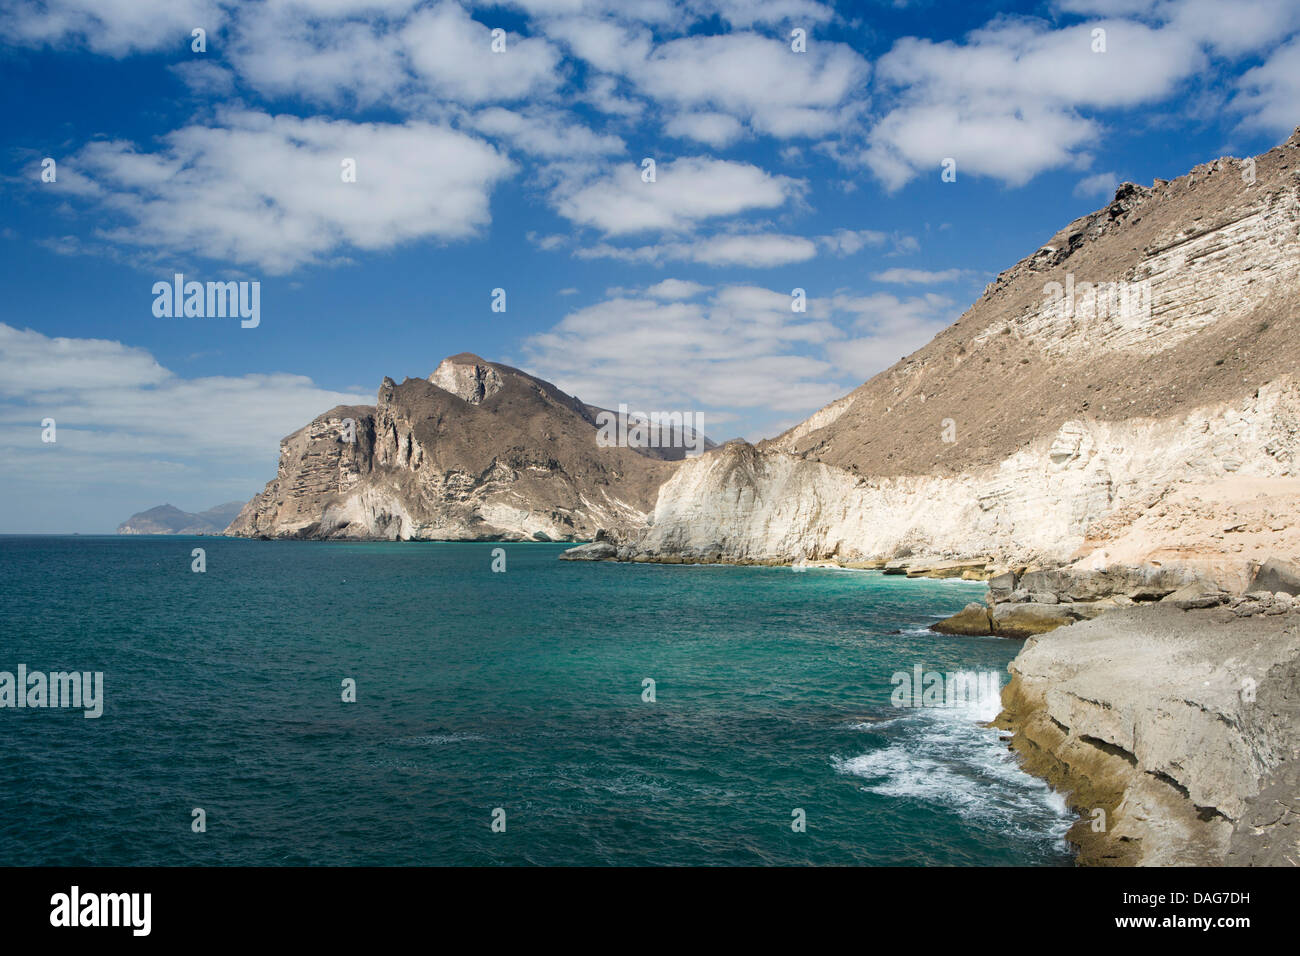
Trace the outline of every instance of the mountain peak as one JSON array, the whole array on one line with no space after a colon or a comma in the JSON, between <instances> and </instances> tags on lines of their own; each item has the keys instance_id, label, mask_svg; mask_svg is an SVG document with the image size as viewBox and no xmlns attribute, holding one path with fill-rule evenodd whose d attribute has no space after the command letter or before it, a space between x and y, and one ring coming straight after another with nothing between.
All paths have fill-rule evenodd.
<instances>
[{"instance_id":1,"label":"mountain peak","mask_svg":"<svg viewBox=\"0 0 1300 956\"><path fill-rule=\"evenodd\" d=\"M475 353L469 352L462 352L460 353L446 357L440 364L440 366L449 364L462 365L485 365L492 364L480 356Z\"/></svg>"},{"instance_id":2,"label":"mountain peak","mask_svg":"<svg viewBox=\"0 0 1300 956\"><path fill-rule=\"evenodd\" d=\"M471 404L478 405L498 392L504 383L500 373L493 364L472 353L463 352L443 360L428 380L432 384L454 395Z\"/></svg>"}]
</instances>

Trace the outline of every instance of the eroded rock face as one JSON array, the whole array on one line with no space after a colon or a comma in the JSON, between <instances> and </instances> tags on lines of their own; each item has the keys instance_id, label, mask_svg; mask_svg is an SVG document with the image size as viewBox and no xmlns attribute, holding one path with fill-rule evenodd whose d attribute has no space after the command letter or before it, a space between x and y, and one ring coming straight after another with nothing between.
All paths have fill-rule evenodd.
<instances>
[{"instance_id":1,"label":"eroded rock face","mask_svg":"<svg viewBox=\"0 0 1300 956\"><path fill-rule=\"evenodd\" d=\"M980 466L963 474L870 478L807 458L735 442L683 464L660 491L651 528L636 545L635 553L695 558L718 551L725 559L866 561L899 556L990 557L994 563L1056 567L1077 562L1088 574L1111 566L1165 568L1172 581L1163 594L1186 583L1181 567L1200 568L1205 576L1239 592L1248 583L1252 563L1268 555L1300 553L1300 525L1288 516L1300 512L1300 480L1294 468L1300 444L1300 389L1289 375L1232 406L1195 409L1177 421L1072 422L1065 434L1046 435L995 466Z\"/></svg>"},{"instance_id":2,"label":"eroded rock face","mask_svg":"<svg viewBox=\"0 0 1300 956\"><path fill-rule=\"evenodd\" d=\"M463 540L578 540L592 537L601 527L626 534L644 525L658 485L675 466L624 448L598 446L596 426L585 405L550 384L512 368L463 354L444 361L430 379L383 380L375 406L336 407L282 441L278 476L245 506L228 533L256 537Z\"/></svg>"},{"instance_id":3,"label":"eroded rock face","mask_svg":"<svg viewBox=\"0 0 1300 956\"><path fill-rule=\"evenodd\" d=\"M952 560L987 556L994 565L1187 568L1214 585L1239 593L1266 556L1300 557L1300 379L1300 348L1291 309L1300 295L1300 137L1255 159L1256 179L1247 184L1237 160L1220 160L1148 189L1125 184L1109 206L1071 224L992 283L977 303L930 344L784 434L756 447L736 442L686 463L660 490L652 526L626 553L638 560L800 561ZM1145 288L1147 309L1063 308L1048 291L1120 284Z\"/></svg>"},{"instance_id":4,"label":"eroded rock face","mask_svg":"<svg viewBox=\"0 0 1300 956\"><path fill-rule=\"evenodd\" d=\"M1082 817L1069 834L1084 864L1211 865L1227 862L1300 862L1300 817L1295 808L1300 742L1300 627L1293 616L1225 620L1209 610L1184 611L1163 605L1122 610L1030 640L1010 666L1012 679L1003 692L1003 712L994 723L1014 730L1013 746L1028 769L1051 782Z\"/></svg>"},{"instance_id":5,"label":"eroded rock face","mask_svg":"<svg viewBox=\"0 0 1300 956\"><path fill-rule=\"evenodd\" d=\"M429 379L430 382L474 405L480 405L499 391L503 385L502 376L492 365L467 352L442 361Z\"/></svg>"}]
</instances>

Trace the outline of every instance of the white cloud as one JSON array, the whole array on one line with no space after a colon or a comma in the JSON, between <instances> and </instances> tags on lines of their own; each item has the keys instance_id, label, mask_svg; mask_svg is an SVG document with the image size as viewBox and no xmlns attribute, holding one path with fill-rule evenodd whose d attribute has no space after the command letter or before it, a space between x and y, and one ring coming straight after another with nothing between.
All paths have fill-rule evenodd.
<instances>
[{"instance_id":1,"label":"white cloud","mask_svg":"<svg viewBox=\"0 0 1300 956\"><path fill-rule=\"evenodd\" d=\"M218 0L45 0L41 3L4 0L0 5L0 36L14 43L37 46L80 45L96 53L119 57L142 51L170 50L179 55L191 55L192 29L199 27L206 30L210 38L215 36L225 21L225 12Z\"/></svg>"},{"instance_id":2,"label":"white cloud","mask_svg":"<svg viewBox=\"0 0 1300 956\"><path fill-rule=\"evenodd\" d=\"M956 281L964 275L964 270L955 268L945 270L931 271L909 268L892 268L872 275L872 279L879 282L898 284L938 284Z\"/></svg>"},{"instance_id":3,"label":"white cloud","mask_svg":"<svg viewBox=\"0 0 1300 956\"><path fill-rule=\"evenodd\" d=\"M542 251L551 251L562 248L568 244L569 237L561 234L554 234L542 235L530 230L524 237Z\"/></svg>"},{"instance_id":4,"label":"white cloud","mask_svg":"<svg viewBox=\"0 0 1300 956\"><path fill-rule=\"evenodd\" d=\"M801 26L807 29L812 25L827 22L833 18L834 10L828 5L807 0L709 0L701 5L702 10L716 13L724 20L736 27L747 27L762 23L787 23L793 26Z\"/></svg>"},{"instance_id":5,"label":"white cloud","mask_svg":"<svg viewBox=\"0 0 1300 956\"><path fill-rule=\"evenodd\" d=\"M373 395L323 389L304 376L284 373L184 378L161 366L147 351L110 340L52 337L0 323L0 471L11 489L21 483L35 490L19 499L51 513L43 519L32 519L0 502L0 519L8 530L34 529L43 520L47 530L72 530L98 518L101 495L113 501L131 500L131 511L162 502L140 499L142 487L155 496L192 495L192 507L207 507L221 501L249 496L273 475L279 440L336 404L373 404ZM57 440L53 445L41 442L41 420L55 419ZM235 325L228 334L252 336Z\"/></svg>"},{"instance_id":6,"label":"white cloud","mask_svg":"<svg viewBox=\"0 0 1300 956\"><path fill-rule=\"evenodd\" d=\"M468 114L467 125L488 136L506 139L523 152L546 158L568 158L605 155L624 152L627 146L620 137L612 134L598 134L589 127L577 122L570 116L557 110L535 109L514 111L501 107L491 107Z\"/></svg>"},{"instance_id":7,"label":"white cloud","mask_svg":"<svg viewBox=\"0 0 1300 956\"><path fill-rule=\"evenodd\" d=\"M135 389L157 386L172 376L147 351L128 347L110 340L49 337L29 329L23 331L0 322L0 395L10 399L71 390L87 391L118 388Z\"/></svg>"},{"instance_id":8,"label":"white cloud","mask_svg":"<svg viewBox=\"0 0 1300 956\"><path fill-rule=\"evenodd\" d=\"M883 293L866 296L836 295L828 304L834 312L853 316L853 330L862 333L828 348L828 356L840 370L854 375L860 380L866 380L927 343L958 316L954 300L932 293L905 299Z\"/></svg>"},{"instance_id":9,"label":"white cloud","mask_svg":"<svg viewBox=\"0 0 1300 956\"><path fill-rule=\"evenodd\" d=\"M851 126L863 109L870 66L861 55L845 44L810 38L806 52L794 53L787 34L772 35L747 32L677 37L657 44L651 31L638 23L575 15L544 23L547 35L563 43L573 55L604 74L625 79L639 94L656 102L664 112L669 133L719 145L734 142L745 128L775 137L820 136ZM796 17L803 8L805 19L797 25L812 27L810 11L820 8L812 4L774 4L765 15L742 17L740 4L729 4L729 21L739 26L778 15L778 6Z\"/></svg>"},{"instance_id":10,"label":"white cloud","mask_svg":"<svg viewBox=\"0 0 1300 956\"><path fill-rule=\"evenodd\" d=\"M832 234L820 237L818 241L829 251L840 256L851 255L869 246L881 246L889 239L888 235L883 232L875 230L859 230L839 229Z\"/></svg>"},{"instance_id":11,"label":"white cloud","mask_svg":"<svg viewBox=\"0 0 1300 956\"><path fill-rule=\"evenodd\" d=\"M679 114L670 118L664 129L671 135L703 142L716 148L728 146L743 135L745 129L740 122L728 114L711 112Z\"/></svg>"},{"instance_id":12,"label":"white cloud","mask_svg":"<svg viewBox=\"0 0 1300 956\"><path fill-rule=\"evenodd\" d=\"M1057 5L1063 10L1086 15L1098 15L1103 17L1130 16L1166 25L1169 30L1204 44L1223 56L1238 56L1269 45L1300 27L1300 6L1292 0L1234 0L1230 4L1219 0L1063 0Z\"/></svg>"},{"instance_id":13,"label":"white cloud","mask_svg":"<svg viewBox=\"0 0 1300 956\"><path fill-rule=\"evenodd\" d=\"M1238 82L1239 92L1232 104L1236 110L1246 114L1242 122L1243 127L1285 135L1293 131L1300 122L1300 36L1277 50L1261 65L1246 72Z\"/></svg>"},{"instance_id":14,"label":"white cloud","mask_svg":"<svg viewBox=\"0 0 1300 956\"><path fill-rule=\"evenodd\" d=\"M456 3L444 2L431 9L418 11L404 26L401 38L407 56L418 78L432 88L436 95L463 103L478 103L526 98L551 90L560 82L559 55L555 47L544 38L508 36L505 52L495 53L491 47L491 28L474 20Z\"/></svg>"},{"instance_id":15,"label":"white cloud","mask_svg":"<svg viewBox=\"0 0 1300 956\"><path fill-rule=\"evenodd\" d=\"M893 191L927 170L938 181L944 164L951 158L956 174L981 174L996 177L1011 185L1021 185L1045 169L1069 164L1074 149L1095 139L1100 133L1096 124L1071 113L1031 107L1002 113L991 109L963 109L953 105L933 104L902 108L889 113L873 130L866 161L887 188Z\"/></svg>"},{"instance_id":16,"label":"white cloud","mask_svg":"<svg viewBox=\"0 0 1300 956\"><path fill-rule=\"evenodd\" d=\"M742 233L738 234L723 234L697 239L656 243L652 245L629 247L602 243L577 249L574 254L579 259L610 259L632 263L661 264L680 261L712 266L734 266L754 268L765 268L806 261L816 257L817 243L804 237L773 233Z\"/></svg>"},{"instance_id":17,"label":"white cloud","mask_svg":"<svg viewBox=\"0 0 1300 956\"><path fill-rule=\"evenodd\" d=\"M644 291L611 289L602 302L571 312L556 326L525 341L519 363L587 401L610 408L620 402L646 410L704 410L707 421L743 422L754 437L774 434L923 345L956 316L954 301L933 293L904 297L885 294L858 296L844 292L807 299L807 313L793 312L791 293L753 285L728 284L709 290L692 286L690 297L678 296L677 280L667 280Z\"/></svg>"},{"instance_id":18,"label":"white cloud","mask_svg":"<svg viewBox=\"0 0 1300 956\"><path fill-rule=\"evenodd\" d=\"M1154 29L1137 22L1112 20L1052 30L1037 22L1002 19L968 35L962 43L903 38L877 63L877 76L896 91L897 103L872 128L865 160L889 190L897 189L919 174L938 176L944 159L956 159L957 174L988 175L1018 186L1044 170L1071 164L1076 150L1100 140L1101 124L1079 112L1081 108L1121 108L1166 99L1180 82L1204 67L1206 56L1194 38L1168 29ZM1091 30L1097 26L1107 30L1107 52L1093 53Z\"/></svg>"},{"instance_id":19,"label":"white cloud","mask_svg":"<svg viewBox=\"0 0 1300 956\"><path fill-rule=\"evenodd\" d=\"M284 3L244 8L232 33L228 58L246 84L266 96L301 97L313 102L334 103L354 102L363 107L394 99L409 76L399 36L387 23L307 17L291 5Z\"/></svg>"},{"instance_id":20,"label":"white cloud","mask_svg":"<svg viewBox=\"0 0 1300 956\"><path fill-rule=\"evenodd\" d=\"M673 0L506 0L504 5L520 9L535 17L552 17L576 15L616 19L652 24L684 23L687 17L681 5ZM484 0L485 4L491 5L488 0Z\"/></svg>"},{"instance_id":21,"label":"white cloud","mask_svg":"<svg viewBox=\"0 0 1300 956\"><path fill-rule=\"evenodd\" d=\"M589 104L602 113L625 118L641 116L645 109L645 103L620 94L618 81L614 77L596 76L588 79L585 89L577 96L580 100Z\"/></svg>"},{"instance_id":22,"label":"white cloud","mask_svg":"<svg viewBox=\"0 0 1300 956\"><path fill-rule=\"evenodd\" d=\"M460 132L425 123L365 124L248 112L226 112L215 127L193 125L167 134L162 150L147 154L124 142L92 142L60 167L60 183L127 220L127 225L104 229L101 234L119 243L145 247L167 256L191 254L280 273L354 249L381 250L416 239L466 239L489 222L488 196L492 187L512 170L512 164L489 145ZM343 159L356 159L356 182L342 182Z\"/></svg>"},{"instance_id":23,"label":"white cloud","mask_svg":"<svg viewBox=\"0 0 1300 956\"><path fill-rule=\"evenodd\" d=\"M878 62L878 78L890 84L901 85L934 101L968 102L986 106L1005 96L1004 109L1014 109L1033 101L1066 106L1127 107L1168 96L1180 79L1193 74L1206 60L1191 37L1129 21L1097 21L1053 30L1038 22L1001 19L969 34L964 43L903 38ZM1103 53L1093 52L1093 29L1107 29L1107 50Z\"/></svg>"},{"instance_id":24,"label":"white cloud","mask_svg":"<svg viewBox=\"0 0 1300 956\"><path fill-rule=\"evenodd\" d=\"M608 18L574 16L548 21L545 26L546 34L564 44L573 55L606 74L621 75L627 65L644 61L653 47L652 33L643 27L623 24Z\"/></svg>"},{"instance_id":25,"label":"white cloud","mask_svg":"<svg viewBox=\"0 0 1300 956\"><path fill-rule=\"evenodd\" d=\"M556 198L556 206L561 215L577 224L595 227L609 237L652 231L682 231L710 218L735 215L756 209L773 209L802 194L804 182L769 173L751 164L700 157L689 157L656 165L656 182L643 182L641 169L633 162L621 165L603 179Z\"/></svg>"},{"instance_id":26,"label":"white cloud","mask_svg":"<svg viewBox=\"0 0 1300 956\"><path fill-rule=\"evenodd\" d=\"M683 37L658 46L642 62L626 57L621 69L641 91L669 108L727 112L756 131L778 137L821 136L840 128L858 113L870 70L866 59L844 44L812 41L806 53L794 53L787 41L748 33L735 33L724 35Z\"/></svg>"},{"instance_id":27,"label":"white cloud","mask_svg":"<svg viewBox=\"0 0 1300 956\"><path fill-rule=\"evenodd\" d=\"M879 247L891 242L894 248L890 256L917 251L919 245L914 237L871 230L853 230L841 229L832 234L810 237L772 232L733 232L677 241L667 241L641 246L619 246L604 242L576 249L574 255L581 259L612 259L626 262L657 265L675 261L690 262L712 266L737 266L753 268L767 268L812 260L822 250L838 257L852 255L867 247Z\"/></svg>"},{"instance_id":28,"label":"white cloud","mask_svg":"<svg viewBox=\"0 0 1300 956\"><path fill-rule=\"evenodd\" d=\"M707 290L707 286L692 281L669 278L653 285L645 290L647 294L657 299L670 300L678 300L692 298Z\"/></svg>"},{"instance_id":29,"label":"white cloud","mask_svg":"<svg viewBox=\"0 0 1300 956\"><path fill-rule=\"evenodd\" d=\"M471 105L545 97L564 81L558 48L544 38L507 34L504 52L493 52L491 27L472 18L460 4L447 0L412 12L415 3L309 3L293 0L241 9L230 56L245 80L264 95L299 96L315 102L400 105L405 113L416 111L427 101Z\"/></svg>"},{"instance_id":30,"label":"white cloud","mask_svg":"<svg viewBox=\"0 0 1300 956\"><path fill-rule=\"evenodd\" d=\"M1057 0L1060 12L1096 18L1055 29L1042 20L1001 16L956 42L903 37L875 66L880 89L891 93L891 107L874 123L863 159L890 191L918 176L937 176L943 159L956 159L958 174L987 175L1018 186L1044 170L1078 165L1103 137L1105 126L1094 111L1125 109L1166 101L1195 75L1209 73L1210 55L1234 58L1268 49L1300 27L1300 5L1291 0L1247 0L1230 4L1212 0ZM1277 51L1265 64L1247 73L1234 105L1248 115L1243 125L1283 132L1295 126L1296 62L1293 45ZM1093 30L1104 30L1105 52L1093 52ZM1085 191L1100 181L1100 173L1080 185Z\"/></svg>"},{"instance_id":31,"label":"white cloud","mask_svg":"<svg viewBox=\"0 0 1300 956\"><path fill-rule=\"evenodd\" d=\"M1100 172L1080 179L1074 188L1073 195L1081 198L1093 196L1099 196L1108 197L1113 195L1119 181L1116 173L1112 171Z\"/></svg>"},{"instance_id":32,"label":"white cloud","mask_svg":"<svg viewBox=\"0 0 1300 956\"><path fill-rule=\"evenodd\" d=\"M234 91L235 77L232 71L209 60L196 59L192 61L172 65L169 69L179 77L194 94L217 98L227 97Z\"/></svg>"},{"instance_id":33,"label":"white cloud","mask_svg":"<svg viewBox=\"0 0 1300 956\"><path fill-rule=\"evenodd\" d=\"M720 415L735 419L737 409L813 410L847 390L831 378L832 364L814 355L799 354L799 350L819 346L840 334L829 322L790 311L791 296L755 287L737 286L722 288L706 301L663 301L641 296L617 296L569 314L548 332L533 336L524 343L524 366L586 401L610 407L622 402L647 410L705 410L705 422Z\"/></svg>"},{"instance_id":34,"label":"white cloud","mask_svg":"<svg viewBox=\"0 0 1300 956\"><path fill-rule=\"evenodd\" d=\"M755 234L751 235L722 235L700 240L692 244L692 260L714 266L736 265L754 267L769 267L812 259L817 248L811 241L802 237L781 235Z\"/></svg>"}]
</instances>

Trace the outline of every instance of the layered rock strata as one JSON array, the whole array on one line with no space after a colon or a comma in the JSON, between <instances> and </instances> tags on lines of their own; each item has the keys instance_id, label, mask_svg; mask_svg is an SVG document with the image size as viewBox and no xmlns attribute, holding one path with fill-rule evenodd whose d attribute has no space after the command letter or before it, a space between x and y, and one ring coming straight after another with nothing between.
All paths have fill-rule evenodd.
<instances>
[{"instance_id":1,"label":"layered rock strata","mask_svg":"<svg viewBox=\"0 0 1300 956\"><path fill-rule=\"evenodd\" d=\"M1239 161L1224 158L1148 188L1124 184L1107 207L1074 222L997 279L962 317L926 346L774 440L754 446L738 441L684 464L660 490L651 525L642 536L620 542L620 556L644 560L784 563L831 560L858 567L881 561L941 562L985 558L996 567L1182 566L1226 590L1240 591L1255 564L1268 555L1300 556L1300 471L1300 390L1294 304L1300 297L1300 138L1299 134L1255 160L1253 180ZM1145 290L1137 300L1107 301L1120 286Z\"/></svg>"}]
</instances>

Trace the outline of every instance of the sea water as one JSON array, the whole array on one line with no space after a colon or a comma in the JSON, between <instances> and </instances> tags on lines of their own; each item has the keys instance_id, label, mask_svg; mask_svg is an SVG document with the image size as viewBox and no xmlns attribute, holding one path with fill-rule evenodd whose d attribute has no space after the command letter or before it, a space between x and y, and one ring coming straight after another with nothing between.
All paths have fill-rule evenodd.
<instances>
[{"instance_id":1,"label":"sea water","mask_svg":"<svg viewBox=\"0 0 1300 956\"><path fill-rule=\"evenodd\" d=\"M997 732L981 726L999 709L995 694L945 707L898 708L890 701L901 672L1005 671L1018 642L934 635L926 626L982 596L984 585L839 570L562 562L563 546L543 544L262 542L218 537L0 537L0 670L103 672L101 717L70 708L0 709L0 865L619 864L1062 865L1071 859L1062 837L1071 820L1058 796L1021 770ZM194 548L204 548L204 572L195 572Z\"/></svg>"}]
</instances>

